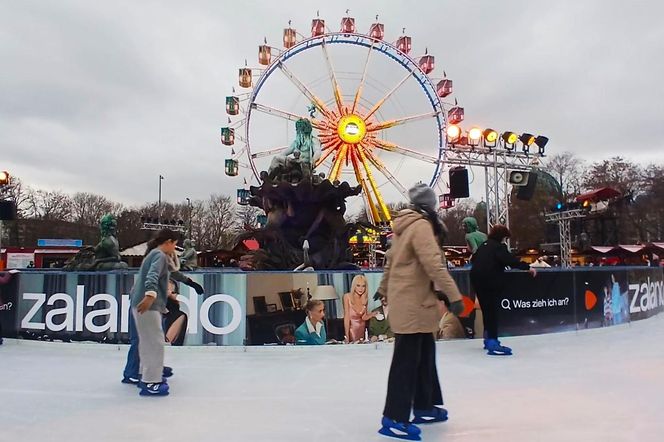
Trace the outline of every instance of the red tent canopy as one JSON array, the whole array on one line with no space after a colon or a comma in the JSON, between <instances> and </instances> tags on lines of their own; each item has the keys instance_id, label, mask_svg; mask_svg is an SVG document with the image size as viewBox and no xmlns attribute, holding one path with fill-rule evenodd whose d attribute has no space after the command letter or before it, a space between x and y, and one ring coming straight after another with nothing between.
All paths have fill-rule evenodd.
<instances>
[{"instance_id":1,"label":"red tent canopy","mask_svg":"<svg viewBox=\"0 0 664 442\"><path fill-rule=\"evenodd\" d=\"M609 187L603 187L605 188L596 189L592 191L582 194L576 197L576 202L582 202L588 200L595 201L606 200L617 197L621 196L621 193L614 189Z\"/></svg>"},{"instance_id":2,"label":"red tent canopy","mask_svg":"<svg viewBox=\"0 0 664 442\"><path fill-rule=\"evenodd\" d=\"M634 253L638 253L642 251L645 247L642 245L619 245L618 247L629 252Z\"/></svg>"}]
</instances>

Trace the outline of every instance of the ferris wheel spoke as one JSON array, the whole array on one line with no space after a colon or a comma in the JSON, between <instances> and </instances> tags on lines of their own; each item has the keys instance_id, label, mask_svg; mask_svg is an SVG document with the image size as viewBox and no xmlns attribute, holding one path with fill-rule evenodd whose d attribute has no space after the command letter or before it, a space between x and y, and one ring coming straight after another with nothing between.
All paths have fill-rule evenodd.
<instances>
[{"instance_id":1,"label":"ferris wheel spoke","mask_svg":"<svg viewBox=\"0 0 664 442\"><path fill-rule=\"evenodd\" d=\"M338 153L332 164L332 169L330 169L330 181L333 181L339 178L339 173L340 175L343 168L343 164L346 160L346 156L348 153L348 144L344 143L338 151Z\"/></svg>"},{"instance_id":2,"label":"ferris wheel spoke","mask_svg":"<svg viewBox=\"0 0 664 442\"><path fill-rule=\"evenodd\" d=\"M323 51L331 82L333 87L335 100L339 113L343 115L343 106L342 93L340 87L336 78L336 75L333 67L332 62L327 50L327 46L324 39L321 45Z\"/></svg>"},{"instance_id":3,"label":"ferris wheel spoke","mask_svg":"<svg viewBox=\"0 0 664 442\"><path fill-rule=\"evenodd\" d=\"M335 149L327 149L327 150L323 152L320 158L316 161L315 166L316 167L320 166L331 154L335 152Z\"/></svg>"},{"instance_id":4,"label":"ferris wheel spoke","mask_svg":"<svg viewBox=\"0 0 664 442\"><path fill-rule=\"evenodd\" d=\"M430 155L419 152L415 150L400 146L400 145L383 140L375 139L373 141L373 145L383 150L397 153L426 162L435 164L439 162L438 158Z\"/></svg>"},{"instance_id":5,"label":"ferris wheel spoke","mask_svg":"<svg viewBox=\"0 0 664 442\"><path fill-rule=\"evenodd\" d=\"M386 221L390 221L391 217L388 209L379 190L374 178L369 164L365 154L364 153L364 148L360 146L356 146L356 151L358 154L361 163L365 171L367 176L374 195L382 212L383 218Z\"/></svg>"},{"instance_id":6,"label":"ferris wheel spoke","mask_svg":"<svg viewBox=\"0 0 664 442\"><path fill-rule=\"evenodd\" d=\"M354 147L350 156L352 164L355 174L357 182L361 185L363 193L364 198L369 211L367 214L370 218L371 222L374 223L380 221L380 216L371 196L366 180L362 172L362 168L357 158L356 150Z\"/></svg>"},{"instance_id":7,"label":"ferris wheel spoke","mask_svg":"<svg viewBox=\"0 0 664 442\"><path fill-rule=\"evenodd\" d=\"M436 111L432 112L410 116L397 119L388 120L367 125L367 132L373 132L392 127L409 122L421 120L435 117L442 112Z\"/></svg>"},{"instance_id":8,"label":"ferris wheel spoke","mask_svg":"<svg viewBox=\"0 0 664 442\"><path fill-rule=\"evenodd\" d=\"M373 52L373 48L375 44L375 41L372 41L372 43L367 54L365 61L363 72L360 83L358 87L354 98L352 107L351 114L354 113L361 96L363 90L364 84L366 77L367 70L371 54Z\"/></svg>"},{"instance_id":9,"label":"ferris wheel spoke","mask_svg":"<svg viewBox=\"0 0 664 442\"><path fill-rule=\"evenodd\" d=\"M231 158L237 160L247 151L246 144L242 149L237 152L233 154Z\"/></svg>"},{"instance_id":10,"label":"ferris wheel spoke","mask_svg":"<svg viewBox=\"0 0 664 442\"><path fill-rule=\"evenodd\" d=\"M369 160L392 184L403 195L408 199L408 191L385 166L370 150L366 150L365 154Z\"/></svg>"},{"instance_id":11,"label":"ferris wheel spoke","mask_svg":"<svg viewBox=\"0 0 664 442\"><path fill-rule=\"evenodd\" d=\"M308 117L296 114L286 111L262 104L255 102L251 104L252 109L254 109L260 112L275 116L286 119L292 121L296 121L300 119L308 119L311 123L313 128L319 129L323 129L326 127L322 121L318 120Z\"/></svg>"},{"instance_id":12,"label":"ferris wheel spoke","mask_svg":"<svg viewBox=\"0 0 664 442\"><path fill-rule=\"evenodd\" d=\"M287 149L288 149L289 146L283 146L281 147L275 148L265 151L254 153L251 154L251 158L254 159L260 158L273 155L281 152Z\"/></svg>"},{"instance_id":13,"label":"ferris wheel spoke","mask_svg":"<svg viewBox=\"0 0 664 442\"><path fill-rule=\"evenodd\" d=\"M278 67L296 87L302 94L306 96L315 107L324 115L328 117L331 116L331 112L327 108L324 103L309 90L305 84L290 71L285 65L282 61L279 61Z\"/></svg>"},{"instance_id":14,"label":"ferris wheel spoke","mask_svg":"<svg viewBox=\"0 0 664 442\"><path fill-rule=\"evenodd\" d=\"M382 98L375 104L364 118L367 119L373 115L402 85L413 75L414 70L411 70L399 83Z\"/></svg>"},{"instance_id":15,"label":"ferris wheel spoke","mask_svg":"<svg viewBox=\"0 0 664 442\"><path fill-rule=\"evenodd\" d=\"M338 153L334 161L331 169L329 175L329 181L335 181L338 177L340 173L348 151L348 145L344 143Z\"/></svg>"}]
</instances>

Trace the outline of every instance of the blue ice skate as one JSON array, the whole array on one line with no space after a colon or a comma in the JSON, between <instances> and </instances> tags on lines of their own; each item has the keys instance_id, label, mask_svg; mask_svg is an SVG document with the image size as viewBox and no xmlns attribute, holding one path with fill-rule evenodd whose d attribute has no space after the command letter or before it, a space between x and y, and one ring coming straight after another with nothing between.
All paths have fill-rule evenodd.
<instances>
[{"instance_id":1,"label":"blue ice skate","mask_svg":"<svg viewBox=\"0 0 664 442\"><path fill-rule=\"evenodd\" d=\"M136 387L143 389L146 384L140 380L140 378L139 376L139 381L136 385ZM162 383L166 384L167 383L167 379L166 377L162 377Z\"/></svg>"},{"instance_id":2,"label":"blue ice skate","mask_svg":"<svg viewBox=\"0 0 664 442\"><path fill-rule=\"evenodd\" d=\"M381 423L382 427L377 432L381 434L390 437L407 440L421 441L421 430L416 426L410 423L400 423L383 416Z\"/></svg>"},{"instance_id":3,"label":"blue ice skate","mask_svg":"<svg viewBox=\"0 0 664 442\"><path fill-rule=\"evenodd\" d=\"M446 409L441 407L435 407L430 410L413 410L414 418L410 423L417 424L426 424L439 422L443 422L448 420L448 413Z\"/></svg>"},{"instance_id":4,"label":"blue ice skate","mask_svg":"<svg viewBox=\"0 0 664 442\"><path fill-rule=\"evenodd\" d=\"M173 376L173 371L172 367L166 366L164 366L162 376L166 378Z\"/></svg>"},{"instance_id":5,"label":"blue ice skate","mask_svg":"<svg viewBox=\"0 0 664 442\"><path fill-rule=\"evenodd\" d=\"M487 339L485 348L488 355L500 355L505 356L512 355L512 351L510 347L502 346L497 339Z\"/></svg>"},{"instance_id":6,"label":"blue ice skate","mask_svg":"<svg viewBox=\"0 0 664 442\"><path fill-rule=\"evenodd\" d=\"M483 349L485 350L489 349L487 347L487 343L489 340L488 338L484 338L483 341ZM497 338L496 341L499 344L497 345L501 345L501 343Z\"/></svg>"},{"instance_id":7,"label":"blue ice skate","mask_svg":"<svg viewBox=\"0 0 664 442\"><path fill-rule=\"evenodd\" d=\"M156 383L147 383L140 382L140 390L139 394L142 396L165 396L169 394L169 387L166 382Z\"/></svg>"}]
</instances>

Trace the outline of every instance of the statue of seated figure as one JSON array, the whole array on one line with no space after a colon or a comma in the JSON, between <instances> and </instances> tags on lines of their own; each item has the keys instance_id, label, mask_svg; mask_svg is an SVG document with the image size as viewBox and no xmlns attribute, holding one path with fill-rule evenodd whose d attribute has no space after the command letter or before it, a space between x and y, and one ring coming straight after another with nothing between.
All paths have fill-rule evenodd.
<instances>
[{"instance_id":1,"label":"statue of seated figure","mask_svg":"<svg viewBox=\"0 0 664 442\"><path fill-rule=\"evenodd\" d=\"M119 249L119 243L116 237L117 222L113 215L107 214L102 217L100 224L101 240L94 249L95 258L93 268L97 270L104 270L127 269L127 264L121 260Z\"/></svg>"},{"instance_id":2,"label":"statue of seated figure","mask_svg":"<svg viewBox=\"0 0 664 442\"><path fill-rule=\"evenodd\" d=\"M192 240L186 239L183 244L185 249L180 257L180 270L194 270L198 267L197 256L197 252L195 248L195 244Z\"/></svg>"},{"instance_id":3,"label":"statue of seated figure","mask_svg":"<svg viewBox=\"0 0 664 442\"><path fill-rule=\"evenodd\" d=\"M301 119L296 122L296 138L287 149L280 154L273 157L268 172L269 180L279 180L286 179L292 182L303 180L311 177L316 161L320 158L321 152L320 143L317 138L312 135L312 127L310 121L306 119Z\"/></svg>"}]
</instances>

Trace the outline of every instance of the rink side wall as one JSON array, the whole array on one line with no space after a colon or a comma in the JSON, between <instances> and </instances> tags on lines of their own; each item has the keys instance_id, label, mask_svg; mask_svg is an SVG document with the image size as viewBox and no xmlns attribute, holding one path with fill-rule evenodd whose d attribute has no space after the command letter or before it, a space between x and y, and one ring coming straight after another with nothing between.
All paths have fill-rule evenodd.
<instances>
[{"instance_id":1,"label":"rink side wall","mask_svg":"<svg viewBox=\"0 0 664 442\"><path fill-rule=\"evenodd\" d=\"M552 269L541 270L535 279L525 272L511 272L510 282L500 302L500 329L503 336L527 335L602 327L648 318L664 311L664 269L645 267L594 267L596 268ZM136 269L116 272L66 272L41 270L16 272L7 284L0 286L0 322L3 336L67 341L128 342L129 293L134 281ZM186 274L205 288L205 295L199 295L192 289L180 284L181 309L190 317L185 345L223 345L240 346L251 342L249 321L259 322L263 319L277 316L304 317L297 309L297 299L289 299L288 292L300 289L313 295L319 285L332 285L340 299L326 302L327 317L343 318L342 295L349 291L352 278L359 273L367 276L369 293L369 310L379 305L371 299L380 282L383 272L256 272L223 271L209 269ZM470 283L468 269L452 270L453 276L463 294L474 300L475 296ZM254 311L266 305L268 313Z\"/></svg>"}]
</instances>

